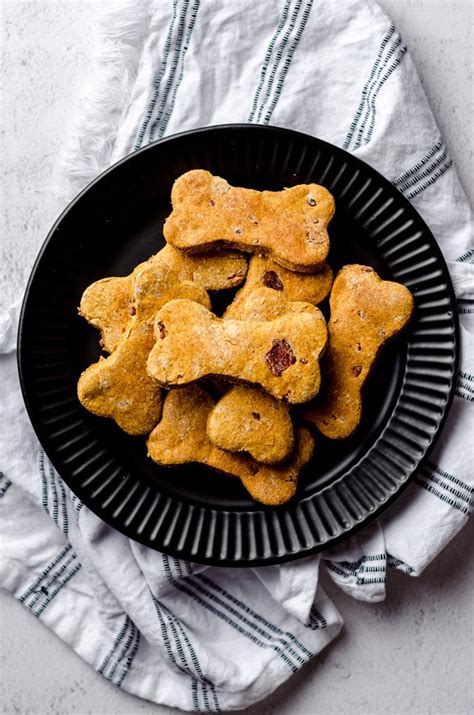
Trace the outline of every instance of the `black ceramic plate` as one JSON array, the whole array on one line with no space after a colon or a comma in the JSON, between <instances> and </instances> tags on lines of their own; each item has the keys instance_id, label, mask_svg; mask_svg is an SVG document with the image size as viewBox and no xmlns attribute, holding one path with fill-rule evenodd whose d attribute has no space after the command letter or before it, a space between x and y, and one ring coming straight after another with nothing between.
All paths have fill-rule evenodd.
<instances>
[{"instance_id":1,"label":"black ceramic plate","mask_svg":"<svg viewBox=\"0 0 474 715\"><path fill-rule=\"evenodd\" d=\"M379 514L401 491L434 444L450 405L457 354L457 329L454 297L448 272L434 237L413 207L386 179L355 157L318 139L282 129L252 125L232 125L199 130L164 139L126 158L93 182L68 208L50 232L33 269L23 306L19 339L19 366L23 393L31 421L51 461L71 489L104 521L145 545L189 560L233 566L275 563L317 552L348 536ZM283 508L265 508L253 501L237 480L198 466L160 468L146 457L145 439L128 437L109 420L97 418L83 410L75 394L79 373L99 356L98 333L76 314L83 289L103 276L128 274L136 264L161 249L163 220L169 213L172 182L186 170L204 167L236 185L274 190L305 182L317 182L327 187L336 198L336 214L330 228L331 244L330 264L336 269L351 261L372 265L383 278L403 282L415 295L416 311L409 328L385 349L366 387L362 422L355 436L337 443L319 438L314 460L302 471L297 497Z\"/></svg>"}]
</instances>

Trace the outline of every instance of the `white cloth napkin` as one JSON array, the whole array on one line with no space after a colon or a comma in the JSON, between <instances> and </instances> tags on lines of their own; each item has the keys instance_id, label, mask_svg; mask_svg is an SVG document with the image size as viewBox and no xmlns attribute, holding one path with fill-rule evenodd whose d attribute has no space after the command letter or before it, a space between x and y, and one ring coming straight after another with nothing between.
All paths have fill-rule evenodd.
<instances>
[{"instance_id":1,"label":"white cloth napkin","mask_svg":"<svg viewBox=\"0 0 474 715\"><path fill-rule=\"evenodd\" d=\"M469 207L405 46L388 18L373 1L293 0L258 3L248 0L227 3L208 0L117 0L101 7L103 45L92 84L81 101L82 113L63 163L60 191L70 198L113 161L159 137L199 126L247 121L284 126L312 134L352 151L387 176L413 203L434 232L448 263L458 297L462 352L454 402L443 434L426 464L403 495L381 520L330 553L277 567L244 570L208 568L167 557L131 541L101 522L64 486L40 446L27 419L19 389L15 351L18 306L0 311L0 425L2 472L0 478L0 583L107 679L136 695L187 710L222 710L243 708L267 695L334 638L342 626L341 616L318 584L319 562L342 588L356 598L372 601L384 598L387 565L418 576L469 518L474 483L472 442L474 383L474 258Z\"/></svg>"}]
</instances>

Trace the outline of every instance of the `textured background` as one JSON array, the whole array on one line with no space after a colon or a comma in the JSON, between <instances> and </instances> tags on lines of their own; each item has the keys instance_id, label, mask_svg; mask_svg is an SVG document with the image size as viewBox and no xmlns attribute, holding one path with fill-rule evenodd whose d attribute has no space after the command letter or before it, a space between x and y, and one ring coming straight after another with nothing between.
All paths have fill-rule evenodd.
<instances>
[{"instance_id":1,"label":"textured background","mask_svg":"<svg viewBox=\"0 0 474 715\"><path fill-rule=\"evenodd\" d=\"M264 703L246 711L255 715L357 715L400 714L466 715L474 710L473 664L474 529L472 522L418 580L391 573L386 603L370 605L355 602L328 583L327 587L346 620L344 635ZM28 276L18 263L19 249L30 264L62 204L50 194L52 166L72 118L74 103L82 82L93 65L93 5L105 0L0 0L1 39L0 130L1 177L0 182L0 303L8 303L20 295ZM175 711L132 698L112 687L10 597L0 592L0 707L2 712L41 715L63 713L164 715ZM474 5L471 0L378 0L394 20L409 47L471 203L474 198L473 167L473 37Z\"/></svg>"}]
</instances>

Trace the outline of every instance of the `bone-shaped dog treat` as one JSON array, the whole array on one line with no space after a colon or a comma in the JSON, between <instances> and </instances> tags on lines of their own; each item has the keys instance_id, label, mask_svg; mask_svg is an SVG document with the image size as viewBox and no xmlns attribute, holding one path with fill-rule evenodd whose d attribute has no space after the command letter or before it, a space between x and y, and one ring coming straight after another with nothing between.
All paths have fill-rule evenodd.
<instances>
[{"instance_id":1,"label":"bone-shaped dog treat","mask_svg":"<svg viewBox=\"0 0 474 715\"><path fill-rule=\"evenodd\" d=\"M174 300L167 304L157 313L155 321L155 336L157 341L148 358L148 372L163 386L170 387L184 385L213 375L226 377L236 381L260 385L275 397L294 403L306 402L318 393L320 382L319 359L325 347L327 336L326 324L321 313L313 306L313 312L292 313L268 322L228 320L216 318L212 313L196 303L182 300Z\"/></svg>"},{"instance_id":2,"label":"bone-shaped dog treat","mask_svg":"<svg viewBox=\"0 0 474 715\"><path fill-rule=\"evenodd\" d=\"M329 294L333 280L333 272L327 264L317 272L309 274L291 271L277 264L267 257L255 255L250 258L247 275L244 285L237 293L233 301L228 307L225 313L226 318L242 319L242 314L247 298L255 289L265 287L283 295L291 301L300 301L317 305L325 299Z\"/></svg>"},{"instance_id":3,"label":"bone-shaped dog treat","mask_svg":"<svg viewBox=\"0 0 474 715\"><path fill-rule=\"evenodd\" d=\"M207 430L210 441L218 447L231 452L247 452L258 462L269 464L281 463L292 452L294 444L294 433L288 405L276 399L261 389L244 386L234 386L217 403L210 413L208 421Z\"/></svg>"},{"instance_id":4,"label":"bone-shaped dog treat","mask_svg":"<svg viewBox=\"0 0 474 715\"><path fill-rule=\"evenodd\" d=\"M317 399L305 407L304 418L315 425L320 432L330 439L346 438L354 431L360 422L362 406L362 388L384 343L398 333L409 322L414 306L413 297L406 287L398 283L381 280L372 268L360 265L350 265L343 268L336 276L330 298L331 317L328 325L329 333L328 347L322 362L323 384L321 392Z\"/></svg>"},{"instance_id":5,"label":"bone-shaped dog treat","mask_svg":"<svg viewBox=\"0 0 474 715\"><path fill-rule=\"evenodd\" d=\"M245 451L252 455L258 462L272 464L280 462L288 457L293 448L294 434L288 404L274 399L271 395L259 388L244 386L235 386L217 402L210 414L208 422L208 436L216 446L234 452ZM297 302L290 302L283 292L273 290L269 288L261 287L248 292L243 300L239 301L238 315L239 319L268 321L290 312L307 312L319 314L318 309L307 303Z\"/></svg>"},{"instance_id":6,"label":"bone-shaped dog treat","mask_svg":"<svg viewBox=\"0 0 474 715\"><path fill-rule=\"evenodd\" d=\"M212 397L199 386L193 385L177 390L173 390L168 393L164 403L162 419L150 435L147 444L149 456L156 462L162 465L173 465L195 462L204 464L226 474L238 477L254 499L268 505L278 505L286 502L293 497L296 491L299 472L312 456L314 442L308 430L300 428L297 433L294 453L286 463L276 466L259 465L249 456L242 454L235 454L223 451L212 444L207 437L206 428L209 413L215 404Z\"/></svg>"},{"instance_id":7,"label":"bone-shaped dog treat","mask_svg":"<svg viewBox=\"0 0 474 715\"><path fill-rule=\"evenodd\" d=\"M141 264L128 276L105 278L94 283L85 290L80 303L79 312L89 322L101 331L101 346L108 352L113 352L125 332L133 310L132 301L133 282L135 277L151 264L169 272L177 282L193 281L207 290L221 290L235 287L243 281L247 270L247 263L244 256L236 251L225 251L221 253L209 253L204 256L187 255L167 245L160 252Z\"/></svg>"},{"instance_id":8,"label":"bone-shaped dog treat","mask_svg":"<svg viewBox=\"0 0 474 715\"><path fill-rule=\"evenodd\" d=\"M223 179L202 170L193 170L184 174L175 181L171 195L173 210L164 227L164 234L167 242L184 251L203 251L222 245L254 253L267 254L279 264L295 271L310 272L324 265L329 249L327 227L334 213L334 198L325 188L316 184L299 185L279 192L262 191L232 187Z\"/></svg>"},{"instance_id":9,"label":"bone-shaped dog treat","mask_svg":"<svg viewBox=\"0 0 474 715\"><path fill-rule=\"evenodd\" d=\"M210 303L208 295L202 287L192 282L175 283L173 277L165 267L148 262L135 277L132 303L134 313L129 322L125 334L112 354L87 368L80 377L78 384L78 397L83 406L95 415L112 418L127 433L137 435L149 433L160 419L162 404L162 390L147 373L146 364L149 353L155 342L153 328L153 318L157 310L171 299L180 297L184 299L199 301L209 309Z\"/></svg>"},{"instance_id":10,"label":"bone-shaped dog treat","mask_svg":"<svg viewBox=\"0 0 474 715\"><path fill-rule=\"evenodd\" d=\"M112 352L120 341L124 334L131 315L131 296L132 280L130 275L125 277L109 277L96 281L85 290L82 296L78 312L92 325L101 331L100 345L106 352Z\"/></svg>"}]
</instances>

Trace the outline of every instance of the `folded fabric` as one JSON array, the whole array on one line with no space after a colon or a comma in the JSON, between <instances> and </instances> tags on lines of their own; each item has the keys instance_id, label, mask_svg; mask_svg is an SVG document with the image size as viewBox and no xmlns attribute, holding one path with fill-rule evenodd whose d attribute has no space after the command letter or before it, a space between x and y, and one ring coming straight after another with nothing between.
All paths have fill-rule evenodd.
<instances>
[{"instance_id":1,"label":"folded fabric","mask_svg":"<svg viewBox=\"0 0 474 715\"><path fill-rule=\"evenodd\" d=\"M120 0L100 10L103 44L98 56L94 82L81 101L83 111L64 157L57 191L69 199L113 162L163 136L200 126L231 122L269 123L313 134L355 153L387 176L414 205L432 229L448 262L458 299L461 327L462 352L453 407L439 444L406 491L381 520L329 553L279 566L242 570L204 567L174 559L132 542L100 521L65 486L36 439L23 406L16 367L15 338L19 306L0 312L0 434L2 439L0 489L0 583L107 679L136 695L190 711L240 709L266 696L331 641L340 630L343 620L318 583L320 563L347 593L370 602L384 598L387 565L417 576L465 523L470 513L474 478L464 454L473 422L474 368L473 333L474 273L470 210L407 50L395 28L374 2L291 0L268 2L215 3L210 0Z\"/></svg>"}]
</instances>

